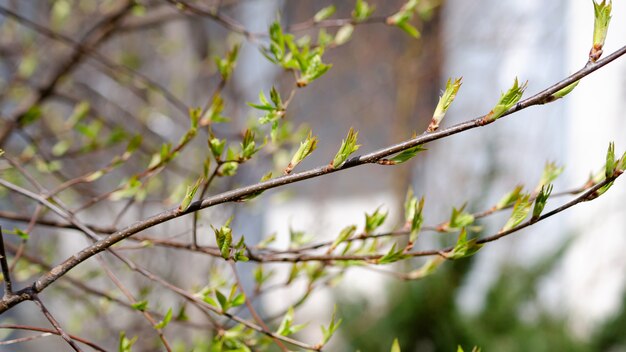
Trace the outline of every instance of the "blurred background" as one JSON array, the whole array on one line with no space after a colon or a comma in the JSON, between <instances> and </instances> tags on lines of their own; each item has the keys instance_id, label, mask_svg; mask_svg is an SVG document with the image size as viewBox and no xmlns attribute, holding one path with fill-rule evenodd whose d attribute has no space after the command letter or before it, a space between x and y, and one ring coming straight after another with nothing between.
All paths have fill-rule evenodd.
<instances>
[{"instance_id":1,"label":"blurred background","mask_svg":"<svg viewBox=\"0 0 626 352\"><path fill-rule=\"evenodd\" d=\"M336 303L343 323L329 350L387 351L397 336L404 351L452 351L477 345L488 351L626 351L626 239L625 186L620 179L606 195L489 245L471 258L445 263L433 276L409 283L370 270L350 269L338 284L317 290L298 313L298 321L312 321L299 335L306 340L317 340L319 333L311 331L328 320ZM357 26L349 43L327 51L323 60L334 65L328 73L297 93L286 114L293 126L307 125L319 139L318 149L299 166L299 171L329 162L350 127L359 131L360 152L364 153L405 140L426 129L447 78L463 76L463 86L442 124L443 128L487 113L516 78L528 82L527 97L553 84L586 65L593 32L593 6L591 1L491 0L423 0L424 14L414 21L422 34L419 40L381 22ZM428 144L428 150L409 162L392 168L369 165L270 191L251 204L221 206L201 213L200 228L207 232L234 214L234 229L252 243L276 233L278 248L287 246L292 231L302 231L319 241L333 238L346 225L363 222L364 215L380 207L389 211L388 230L402 221L402 205L408 188L426 199L426 224L446 222L453 207L465 205L470 212L488 209L518 184L533 191L548 161L566 168L555 184L555 192L578 188L603 165L608 141L615 141L618 153L626 147L626 61L622 58L584 79L570 95L552 104L530 108L490 125ZM185 106L203 106L220 81L213 61L239 42L243 45L232 81L224 87L225 113L233 122L216 128L221 135L237 135L259 114L245 104L258 102L258 94L274 85L286 96L294 79L264 58L257 46L206 17L186 15L167 2L146 0L119 24L116 33L98 46L97 51L116 63L142 73L170 91ZM22 136L10 139L4 149L17 155L24 152L33 140L42 142L41 150L52 149L57 141L46 140L82 100L91 103L90 121L110 121L102 130L110 133L117 128L143 134L148 143L146 155L163 141L176 141L188 126L185 111L151 87L114 72L88 56L58 84L45 107L47 124L30 126ZM0 16L0 115L9 116L71 53L70 47L21 24L4 12ZM118 7L122 0L0 0L0 6L75 40L80 40L96 19ZM278 17L285 26L306 21L322 7L336 4L335 18L350 18L353 1L326 1L220 0L222 11L253 32L263 32ZM121 226L171 206L162 203L182 180L200 173L204 142L199 141L174 170L164 174L150 197L118 220ZM200 285L210 271L206 258L156 249L137 260L186 286ZM139 334L143 328L120 323L113 312L84 324L84 307L72 306L76 300L51 291L51 306L65 312L60 318L72 332L97 331L99 324L122 326ZM86 245L85 241L62 230L36 227L30 235L35 246L49 248L47 261L54 263ZM210 194L257 181L267 170L290 161L291 148L241 168L236 177L216 183ZM77 152L62 161L61 177L75 176L109 161L111 154ZM604 55L626 44L619 38L626 38L626 3L615 2ZM303 286L265 295L257 305L269 317L302 294ZM123 205L97 206L79 215L88 223L115 217ZM21 306L0 317L1 321L41 322L35 311ZM129 165L84 193L100 194L116 185L135 165ZM170 236L189 232L190 221L180 220L155 228L155 235ZM424 233L415 246L426 249L456 241L444 234ZM2 211L33 213L33 204L8 197L0 205ZM403 1L370 1L378 16L396 13ZM501 214L480 222L483 236L498 231L508 214ZM40 350L50 342L33 341L6 351ZM195 269L182 277L167 262ZM252 268L242 264L244 281L252 285ZM5 229L24 225L4 218L0 222ZM192 2L211 9L218 1L201 0ZM290 268L275 265L275 281ZM87 276L96 265L88 262L79 273ZM147 282L129 280L130 287L147 288ZM398 264L398 271L418 265L411 261ZM42 182L52 187L60 182L51 177ZM151 292L165 303L175 298ZM115 341L117 336L100 336L101 341ZM296 35L315 35L317 28ZM151 351L150 345L139 345L138 350ZM202 330L192 334L201 341ZM21 280L32 278L26 270Z\"/></svg>"}]
</instances>

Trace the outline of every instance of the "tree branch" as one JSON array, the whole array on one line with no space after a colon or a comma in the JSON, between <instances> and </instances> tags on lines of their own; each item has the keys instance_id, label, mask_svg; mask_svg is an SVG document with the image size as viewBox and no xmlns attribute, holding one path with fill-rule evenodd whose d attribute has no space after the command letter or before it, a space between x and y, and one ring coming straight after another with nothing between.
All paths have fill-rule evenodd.
<instances>
[{"instance_id":1,"label":"tree branch","mask_svg":"<svg viewBox=\"0 0 626 352\"><path fill-rule=\"evenodd\" d=\"M433 132L425 132L420 136L392 146L367 154L350 159L337 169L328 165L322 166L303 172L287 175L263 182L222 193L193 203L184 211L174 208L160 213L131 225L106 237L87 247L64 261L34 282L32 289L36 292L40 292L70 270L82 262L122 240L144 230L178 217L206 208L216 205L240 200L246 196L259 193L266 190L348 169L357 166L375 162L383 158L422 144L447 137L467 130L490 124L481 116L451 127ZM585 66L584 68L537 94L520 102L503 114L503 117L531 106L546 103L546 98L561 89L579 80L620 57L626 53L626 45L594 64ZM17 303L16 300L1 300L0 305L0 313Z\"/></svg>"},{"instance_id":2,"label":"tree branch","mask_svg":"<svg viewBox=\"0 0 626 352\"><path fill-rule=\"evenodd\" d=\"M77 352L81 352L82 350L64 330L63 330L58 322L47 309L43 303L36 294L31 298L39 307L44 315L49 321L53 326L61 337Z\"/></svg>"},{"instance_id":3,"label":"tree branch","mask_svg":"<svg viewBox=\"0 0 626 352\"><path fill-rule=\"evenodd\" d=\"M5 324L0 325L0 329L7 329L22 330L35 331L50 334L59 335L60 333L56 330L38 327L32 326L23 325ZM67 335L72 339L82 343L92 348L97 351L102 352L106 352L105 349L90 341L73 335Z\"/></svg>"},{"instance_id":4,"label":"tree branch","mask_svg":"<svg viewBox=\"0 0 626 352\"><path fill-rule=\"evenodd\" d=\"M0 264L5 285L4 295L3 299L13 295L12 283L10 275L10 269L7 260L2 231L2 227L0 225Z\"/></svg>"}]
</instances>

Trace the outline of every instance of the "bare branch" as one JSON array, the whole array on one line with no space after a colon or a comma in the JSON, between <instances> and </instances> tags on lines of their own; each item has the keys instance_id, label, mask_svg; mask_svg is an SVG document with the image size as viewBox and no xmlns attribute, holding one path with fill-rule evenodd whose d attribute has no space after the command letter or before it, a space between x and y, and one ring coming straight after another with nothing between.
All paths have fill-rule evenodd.
<instances>
[{"instance_id":1,"label":"bare branch","mask_svg":"<svg viewBox=\"0 0 626 352\"><path fill-rule=\"evenodd\" d=\"M56 330L32 326L23 325L5 324L0 325L0 329L5 329L24 330L41 332L45 334L50 334L59 335L60 333ZM92 342L76 336L74 335L68 335L71 339L82 343L92 348L97 351L106 352L105 349Z\"/></svg>"},{"instance_id":2,"label":"bare branch","mask_svg":"<svg viewBox=\"0 0 626 352\"><path fill-rule=\"evenodd\" d=\"M6 298L13 295L12 281L10 275L10 269L7 260L2 230L2 228L0 225L0 264L2 271L3 278L5 283L4 298Z\"/></svg>"},{"instance_id":3,"label":"bare branch","mask_svg":"<svg viewBox=\"0 0 626 352\"><path fill-rule=\"evenodd\" d=\"M64 330L63 330L58 322L52 315L44 305L42 301L38 297L37 295L33 295L32 299L39 307L44 315L49 321L53 326L58 333L74 350L78 352L83 351Z\"/></svg>"}]
</instances>

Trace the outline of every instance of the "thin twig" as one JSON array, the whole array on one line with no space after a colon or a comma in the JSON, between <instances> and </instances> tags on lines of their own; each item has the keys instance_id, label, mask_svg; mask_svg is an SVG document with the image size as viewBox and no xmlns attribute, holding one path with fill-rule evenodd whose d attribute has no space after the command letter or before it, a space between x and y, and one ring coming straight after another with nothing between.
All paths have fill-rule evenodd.
<instances>
[{"instance_id":1,"label":"thin twig","mask_svg":"<svg viewBox=\"0 0 626 352\"><path fill-rule=\"evenodd\" d=\"M53 326L61 337L77 352L81 352L82 350L64 330L63 330L58 322L52 315L48 310L43 303L35 293L32 297L32 299L39 307L44 315Z\"/></svg>"},{"instance_id":2,"label":"thin twig","mask_svg":"<svg viewBox=\"0 0 626 352\"><path fill-rule=\"evenodd\" d=\"M599 189L615 180L621 175L621 170L619 173L598 183L574 199L551 211L535 219L531 219L515 227L505 231L500 231L490 236L485 237L475 242L480 245L497 240L504 237L521 230L529 226L544 220L577 204L590 200L590 197L594 196ZM263 256L256 258L250 257L250 260L255 260L263 262L288 262L292 263L308 261L319 261L323 262L334 261L351 261L355 260L375 263L374 262L384 256L384 254L377 254L361 255L357 254L351 255L313 255L304 254L293 256ZM444 255L454 250L453 246L444 248L410 252L404 253L410 257L419 257Z\"/></svg>"},{"instance_id":3,"label":"thin twig","mask_svg":"<svg viewBox=\"0 0 626 352\"><path fill-rule=\"evenodd\" d=\"M72 54L57 67L51 77L43 87L35 92L34 96L27 100L18 108L13 113L9 118L3 129L0 130L0 146L4 145L14 129L19 127L29 111L35 106L45 101L53 92L63 76L74 70L83 60L85 56L85 51L81 50L75 50ZM134 5L134 1L129 0L122 6L96 23L86 34L81 42L81 46L90 48L94 48L98 46L108 39L114 32L117 24L130 12ZM7 15L12 11L4 7L0 7L0 13Z\"/></svg>"},{"instance_id":4,"label":"thin twig","mask_svg":"<svg viewBox=\"0 0 626 352\"><path fill-rule=\"evenodd\" d=\"M6 298L13 295L13 291L9 265L8 265L4 243L2 230L2 226L0 224L0 264L2 271L3 278L5 283L4 298Z\"/></svg>"},{"instance_id":5,"label":"thin twig","mask_svg":"<svg viewBox=\"0 0 626 352\"><path fill-rule=\"evenodd\" d=\"M55 334L47 332L31 336L13 339L10 340L0 341L0 345L8 345L20 343L27 342L41 338L55 335Z\"/></svg>"},{"instance_id":6,"label":"thin twig","mask_svg":"<svg viewBox=\"0 0 626 352\"><path fill-rule=\"evenodd\" d=\"M99 256L98 257L100 262L103 269L105 273L109 278L115 285L127 298L131 304L136 304L137 302L133 295L128 288L126 288L122 282L117 277L113 271L109 267L105 260ZM163 345L168 352L172 351L171 347L162 330L162 329L157 327L157 321L152 317L151 313L146 310L135 310L139 313L146 319L151 326L156 332Z\"/></svg>"},{"instance_id":7,"label":"thin twig","mask_svg":"<svg viewBox=\"0 0 626 352\"><path fill-rule=\"evenodd\" d=\"M5 324L0 325L0 329L26 330L30 331L34 331L53 334L55 335L59 335L58 331L46 328L25 325ZM84 344L100 352L106 352L105 349L90 341L79 337L74 335L69 335L71 339L75 340Z\"/></svg>"},{"instance_id":8,"label":"thin twig","mask_svg":"<svg viewBox=\"0 0 626 352\"><path fill-rule=\"evenodd\" d=\"M244 294L245 298L245 304L248 310L256 322L262 327L269 332L269 329L261 317L257 313L245 292L237 271L236 263L232 261L228 261L232 269L236 283L240 291ZM278 346L283 352L288 352L288 350L280 340L276 338L271 338Z\"/></svg>"}]
</instances>

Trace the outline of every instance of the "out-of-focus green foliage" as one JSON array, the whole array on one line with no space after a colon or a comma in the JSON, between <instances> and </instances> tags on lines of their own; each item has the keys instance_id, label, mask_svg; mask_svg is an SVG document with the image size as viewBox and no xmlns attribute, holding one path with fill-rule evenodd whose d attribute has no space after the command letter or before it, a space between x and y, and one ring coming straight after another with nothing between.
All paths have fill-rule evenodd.
<instances>
[{"instance_id":1,"label":"out-of-focus green foliage","mask_svg":"<svg viewBox=\"0 0 626 352\"><path fill-rule=\"evenodd\" d=\"M424 279L409 283L396 282L391 285L385 298L389 305L387 312L372 309L364 298L343 298L339 305L344 322L340 330L343 340L351 344L346 350L375 351L387 350L397 335L402 351L456 351L457 344L465 347L478 346L484 351L532 352L565 351L581 352L594 351L622 351L626 346L626 294L623 301L622 309L597 328L590 338L584 339L575 335L568 327L567 316L548 313L545 306L539 301L537 289L540 283L558 263L568 244L531 266L509 265L502 267L498 278L489 289L483 307L473 314L464 313L474 307L460 307L458 298L461 288L469 279L467 275L475 265L474 257L449 262L432 275Z\"/></svg>"}]
</instances>

